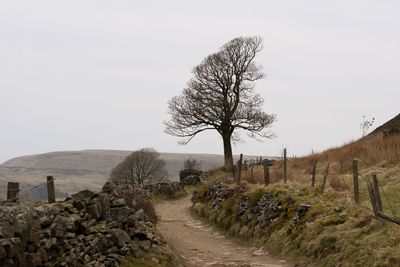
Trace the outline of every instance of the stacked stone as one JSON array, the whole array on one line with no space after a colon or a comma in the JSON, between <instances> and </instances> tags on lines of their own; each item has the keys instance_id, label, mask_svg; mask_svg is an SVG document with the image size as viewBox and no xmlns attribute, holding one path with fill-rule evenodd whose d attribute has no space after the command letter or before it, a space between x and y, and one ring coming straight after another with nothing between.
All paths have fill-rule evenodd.
<instances>
[{"instance_id":1,"label":"stacked stone","mask_svg":"<svg viewBox=\"0 0 400 267\"><path fill-rule=\"evenodd\" d=\"M159 196L163 195L167 197L170 196L174 196L176 193L184 191L184 185L178 182L164 182L152 184L146 184L142 186L134 185L130 183L126 183L106 182L103 187L102 192L114 192L116 191L122 194L126 194L128 193L139 197L148 199L152 196Z\"/></svg>"},{"instance_id":2,"label":"stacked stone","mask_svg":"<svg viewBox=\"0 0 400 267\"><path fill-rule=\"evenodd\" d=\"M260 224L261 223L267 223L274 219L278 218L281 214L282 210L282 206L281 202L280 197L275 198L272 194L267 192L263 194L263 195L258 202L256 207L254 209L254 216Z\"/></svg>"},{"instance_id":3,"label":"stacked stone","mask_svg":"<svg viewBox=\"0 0 400 267\"><path fill-rule=\"evenodd\" d=\"M256 220L257 224L261 224L265 226L272 222L276 222L279 218L287 216L287 210L283 206L283 202L288 206L294 205L295 201L291 197L292 192L290 192L285 197L281 192L274 196L271 192L265 192L261 197L254 208L249 207L249 196L245 194L246 188L242 186L234 188L230 188L225 184L221 182L217 182L208 186L206 194L205 201L211 201L211 205L213 209L219 209L223 202L225 200L235 194L238 198L238 209L237 218L238 220L243 219L246 221ZM293 219L293 224L295 225L301 223L307 211L311 208L311 204L303 203L297 209ZM284 197L286 201L282 201ZM242 217L246 214L246 218Z\"/></svg>"},{"instance_id":4,"label":"stacked stone","mask_svg":"<svg viewBox=\"0 0 400 267\"><path fill-rule=\"evenodd\" d=\"M212 200L212 205L213 209L217 209L221 206L222 202L233 194L233 189L231 189L226 185L221 182L217 182L209 186L206 197L207 199Z\"/></svg>"},{"instance_id":5,"label":"stacked stone","mask_svg":"<svg viewBox=\"0 0 400 267\"><path fill-rule=\"evenodd\" d=\"M161 247L166 244L157 233L153 224L142 209L137 210L128 207L127 202L118 190L114 190L110 186L104 188L103 193L97 194L86 190L72 196L61 203L37 205L29 204L8 204L0 207L0 266L109 266L118 266L128 254L133 257L141 257L152 248ZM137 192L138 196L147 192Z\"/></svg>"},{"instance_id":6,"label":"stacked stone","mask_svg":"<svg viewBox=\"0 0 400 267\"><path fill-rule=\"evenodd\" d=\"M178 182L171 182L167 183L159 183L147 185L144 186L144 189L149 192L150 195L155 196L164 196L173 198L177 192L184 191L184 185Z\"/></svg>"},{"instance_id":7,"label":"stacked stone","mask_svg":"<svg viewBox=\"0 0 400 267\"><path fill-rule=\"evenodd\" d=\"M243 216L248 208L248 202L249 198L248 195L247 195L244 194L239 196L239 201L238 213L237 215L239 220L242 216Z\"/></svg>"},{"instance_id":8,"label":"stacked stone","mask_svg":"<svg viewBox=\"0 0 400 267\"><path fill-rule=\"evenodd\" d=\"M293 224L296 225L300 223L301 223L305 216L308 210L312 207L311 204L307 203L304 203L300 205L293 219Z\"/></svg>"},{"instance_id":9,"label":"stacked stone","mask_svg":"<svg viewBox=\"0 0 400 267\"><path fill-rule=\"evenodd\" d=\"M201 177L203 173L202 171L196 170L187 169L185 170L180 171L180 182L183 186L187 186L196 185L201 182Z\"/></svg>"}]
</instances>

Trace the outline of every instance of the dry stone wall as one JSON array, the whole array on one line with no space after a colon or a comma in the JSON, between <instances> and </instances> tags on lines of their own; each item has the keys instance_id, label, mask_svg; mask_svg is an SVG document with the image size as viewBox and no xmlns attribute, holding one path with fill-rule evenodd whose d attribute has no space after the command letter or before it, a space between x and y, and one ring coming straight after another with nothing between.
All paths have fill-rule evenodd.
<instances>
[{"instance_id":1,"label":"dry stone wall","mask_svg":"<svg viewBox=\"0 0 400 267\"><path fill-rule=\"evenodd\" d=\"M162 238L157 232L149 210L152 205L148 200L151 193L151 189L137 188L107 183L100 194L85 190L80 192L59 203L51 204L38 204L28 203L14 204L10 203L0 207L0 266L8 267L19 266L101 266L118 266L128 255L135 258L140 258L151 250L155 249L169 255L173 254ZM162 188L172 190L182 190L176 185L160 185L151 187L155 190ZM147 199L147 204L142 206ZM154 258L155 263L159 260Z\"/></svg>"},{"instance_id":2,"label":"dry stone wall","mask_svg":"<svg viewBox=\"0 0 400 267\"><path fill-rule=\"evenodd\" d=\"M181 184L187 186L196 185L201 182L201 177L203 174L203 172L198 170L195 170L187 169L185 170L181 170L180 173L180 182Z\"/></svg>"}]
</instances>

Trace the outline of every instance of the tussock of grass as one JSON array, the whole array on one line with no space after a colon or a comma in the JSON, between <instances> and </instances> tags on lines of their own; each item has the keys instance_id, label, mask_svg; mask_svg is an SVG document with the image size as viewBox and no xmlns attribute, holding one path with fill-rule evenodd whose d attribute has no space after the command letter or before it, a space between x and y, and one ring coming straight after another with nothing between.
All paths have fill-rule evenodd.
<instances>
[{"instance_id":1,"label":"tussock of grass","mask_svg":"<svg viewBox=\"0 0 400 267\"><path fill-rule=\"evenodd\" d=\"M173 253L166 248L157 247L153 247L150 251L141 257L133 258L135 257L127 257L125 261L119 266L123 267L182 267L183 265L179 259L175 257Z\"/></svg>"},{"instance_id":2,"label":"tussock of grass","mask_svg":"<svg viewBox=\"0 0 400 267\"><path fill-rule=\"evenodd\" d=\"M249 198L248 204L250 208L254 208L257 204L260 199L265 192L266 192L265 187L257 187L247 192L246 194Z\"/></svg>"}]
</instances>

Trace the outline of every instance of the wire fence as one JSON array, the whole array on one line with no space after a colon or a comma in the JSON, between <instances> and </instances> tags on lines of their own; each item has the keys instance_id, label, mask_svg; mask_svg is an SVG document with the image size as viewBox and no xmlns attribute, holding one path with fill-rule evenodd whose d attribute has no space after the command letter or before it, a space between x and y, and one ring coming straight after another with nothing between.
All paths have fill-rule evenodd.
<instances>
[{"instance_id":1,"label":"wire fence","mask_svg":"<svg viewBox=\"0 0 400 267\"><path fill-rule=\"evenodd\" d=\"M54 179L51 175L51 180L48 180L39 184L22 188L19 188L19 183L8 182L7 188L2 187L0 190L1 194L7 194L7 200L1 200L0 203L3 204L9 202L17 202L25 198L31 200L41 200L45 198L43 195L46 193L37 191L35 196L35 190L40 189L44 187L48 190L48 185L54 186L53 190L54 194L63 195L64 198L71 194L83 190L88 190L97 192L102 190L102 185L95 186L91 185L90 186L78 185L71 179L69 184L65 184L65 180L60 184L54 185ZM14 184L14 188L9 184ZM60 191L60 188L65 189ZM48 192L46 192L47 196L48 196ZM57 188L57 191L54 189Z\"/></svg>"}]
</instances>

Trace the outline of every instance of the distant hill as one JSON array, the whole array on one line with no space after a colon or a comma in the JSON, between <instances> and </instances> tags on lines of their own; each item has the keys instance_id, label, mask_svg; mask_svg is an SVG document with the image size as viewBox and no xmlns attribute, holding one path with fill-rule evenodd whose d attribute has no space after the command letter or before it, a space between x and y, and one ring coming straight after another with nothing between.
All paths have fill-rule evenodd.
<instances>
[{"instance_id":1,"label":"distant hill","mask_svg":"<svg viewBox=\"0 0 400 267\"><path fill-rule=\"evenodd\" d=\"M26 199L46 198L46 186L40 186L32 190L30 188L46 181L46 176L51 175L55 177L56 191L57 197L63 197L83 189L99 190L106 181L111 170L128 155L132 151L106 150L84 150L82 151L74 151L56 152L18 157L7 161L0 165L0 189L0 199L4 199L6 195L6 184L10 181L20 182L21 192L21 196ZM189 154L167 153L160 153L161 158L165 160L167 165L167 169L171 180L177 180L179 172L183 167L183 162L187 159L191 158L200 161L202 170L207 170L218 167L223 165L224 159L222 155L206 154ZM251 156L247 159L256 159Z\"/></svg>"},{"instance_id":2,"label":"distant hill","mask_svg":"<svg viewBox=\"0 0 400 267\"><path fill-rule=\"evenodd\" d=\"M377 134L382 133L385 135L399 134L400 132L400 114L397 115L397 116L380 126L378 127L372 132L368 135L373 135Z\"/></svg>"}]
</instances>

